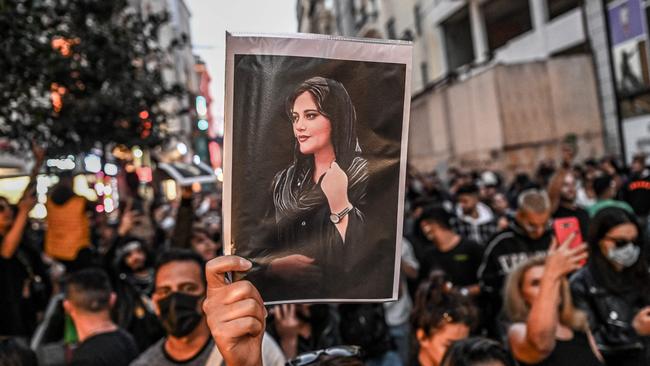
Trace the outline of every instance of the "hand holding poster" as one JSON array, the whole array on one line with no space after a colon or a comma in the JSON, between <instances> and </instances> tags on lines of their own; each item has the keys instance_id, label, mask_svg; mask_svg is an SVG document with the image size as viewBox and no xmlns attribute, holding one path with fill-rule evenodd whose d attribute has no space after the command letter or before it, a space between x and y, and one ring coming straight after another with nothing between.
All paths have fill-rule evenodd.
<instances>
[{"instance_id":1,"label":"hand holding poster","mask_svg":"<svg viewBox=\"0 0 650 366\"><path fill-rule=\"evenodd\" d=\"M385 301L397 298L402 228L408 128L412 48L409 42L350 39L310 35L291 36L229 35L227 39L226 64L226 111L224 167L224 238L226 252L250 259L255 265L246 276L258 289L266 303L299 302Z\"/></svg>"}]
</instances>

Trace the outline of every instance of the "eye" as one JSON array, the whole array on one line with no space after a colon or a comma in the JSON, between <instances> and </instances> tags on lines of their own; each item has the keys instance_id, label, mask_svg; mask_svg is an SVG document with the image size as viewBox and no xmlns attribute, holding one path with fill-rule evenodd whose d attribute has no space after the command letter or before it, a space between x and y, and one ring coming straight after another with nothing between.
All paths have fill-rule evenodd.
<instances>
[{"instance_id":1,"label":"eye","mask_svg":"<svg viewBox=\"0 0 650 366\"><path fill-rule=\"evenodd\" d=\"M291 123L294 124L298 121L298 114L294 113L293 115L292 113L291 119Z\"/></svg>"},{"instance_id":2,"label":"eye","mask_svg":"<svg viewBox=\"0 0 650 366\"><path fill-rule=\"evenodd\" d=\"M311 112L305 115L308 120L312 120L315 119L318 115L317 113Z\"/></svg>"}]
</instances>

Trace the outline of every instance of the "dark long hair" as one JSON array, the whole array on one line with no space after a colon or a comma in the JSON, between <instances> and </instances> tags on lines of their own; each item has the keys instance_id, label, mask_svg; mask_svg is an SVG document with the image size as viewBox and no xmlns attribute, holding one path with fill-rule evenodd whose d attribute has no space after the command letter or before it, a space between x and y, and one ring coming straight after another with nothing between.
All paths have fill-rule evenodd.
<instances>
[{"instance_id":1,"label":"dark long hair","mask_svg":"<svg viewBox=\"0 0 650 366\"><path fill-rule=\"evenodd\" d=\"M440 270L435 270L430 273L428 278L419 285L415 298L413 311L411 317L412 326L414 331L422 329L427 337L431 336L437 330L446 323L457 323L464 324L471 328L475 327L477 320L477 310L471 303L467 297L460 294L456 288L452 286L444 272Z\"/></svg>"},{"instance_id":2,"label":"dark long hair","mask_svg":"<svg viewBox=\"0 0 650 366\"><path fill-rule=\"evenodd\" d=\"M308 91L313 98L319 112L330 120L331 126L331 138L335 153L337 162L343 170L347 170L355 156L361 153L356 131L356 112L351 99L343 84L335 80L317 76L303 81L286 100L285 107L288 118L292 121L292 112L294 103L298 96ZM313 156L302 155L299 150L299 145L295 141L294 150L294 158L298 173L313 163Z\"/></svg>"},{"instance_id":3,"label":"dark long hair","mask_svg":"<svg viewBox=\"0 0 650 366\"><path fill-rule=\"evenodd\" d=\"M623 209L616 207L607 207L598 212L592 220L589 227L588 242L590 250L590 260L589 264L593 274L597 281L610 291L617 293L634 289L650 300L650 274L648 271L647 246L644 242L644 232L636 217L631 213ZM617 226L630 223L637 227L638 235L636 244L640 246L641 252L638 260L633 266L626 268L621 272L615 272L608 260L602 252L599 243L607 234L612 229Z\"/></svg>"}]
</instances>

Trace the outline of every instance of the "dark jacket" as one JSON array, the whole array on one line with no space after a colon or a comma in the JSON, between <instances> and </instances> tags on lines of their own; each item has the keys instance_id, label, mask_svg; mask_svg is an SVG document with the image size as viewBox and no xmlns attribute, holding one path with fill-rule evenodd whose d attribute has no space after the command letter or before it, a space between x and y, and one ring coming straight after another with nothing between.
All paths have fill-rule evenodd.
<instances>
[{"instance_id":1,"label":"dark jacket","mask_svg":"<svg viewBox=\"0 0 650 366\"><path fill-rule=\"evenodd\" d=\"M505 336L505 328L503 317L499 318L503 302L502 298L503 288L506 276L520 264L532 257L546 254L552 239L552 232L548 229L539 239L531 239L522 227L513 221L507 229L494 236L488 244L480 267L478 271L478 277L482 292L480 300L484 316L488 323L486 324L490 336L498 338Z\"/></svg>"},{"instance_id":2,"label":"dark jacket","mask_svg":"<svg viewBox=\"0 0 650 366\"><path fill-rule=\"evenodd\" d=\"M642 307L649 305L637 293L639 288L633 288L629 291L614 293L603 286L596 278L593 273L595 267L591 261L590 264L582 268L571 277L570 283L573 301L576 306L587 314L591 330L598 346L608 365L650 365L650 337L642 337L638 335L631 325L634 317Z\"/></svg>"}]
</instances>

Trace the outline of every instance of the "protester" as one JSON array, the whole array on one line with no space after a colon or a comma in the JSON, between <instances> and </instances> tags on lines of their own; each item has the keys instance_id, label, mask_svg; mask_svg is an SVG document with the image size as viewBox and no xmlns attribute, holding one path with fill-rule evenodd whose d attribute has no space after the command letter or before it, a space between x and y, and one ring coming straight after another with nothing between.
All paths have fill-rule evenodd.
<instances>
[{"instance_id":1,"label":"protester","mask_svg":"<svg viewBox=\"0 0 650 366\"><path fill-rule=\"evenodd\" d=\"M138 354L137 347L132 337L128 333L121 329L111 320L110 311L115 302L115 295L112 291L108 277L102 270L89 268L75 272L68 277L65 299L63 305L65 310L73 320L80 343L73 355L71 365L98 365L115 366L128 365Z\"/></svg>"},{"instance_id":2,"label":"protester","mask_svg":"<svg viewBox=\"0 0 650 366\"><path fill-rule=\"evenodd\" d=\"M413 280L417 280L420 265L415 255L413 247L407 239L403 238L402 243L401 264L400 268L401 270L398 300L394 302L383 303L386 317L386 322L389 327L389 332L396 346L396 349L404 365L408 365L410 360L410 347L411 339L410 316L413 306L412 300L408 290L407 279Z\"/></svg>"},{"instance_id":3,"label":"protester","mask_svg":"<svg viewBox=\"0 0 650 366\"><path fill-rule=\"evenodd\" d=\"M29 339L37 324L37 314L44 309L51 291L50 285L37 243L28 234L29 220L28 215L36 203L36 179L45 157L45 149L33 144L32 151L35 161L30 174L28 183L19 201L15 211L6 198L0 196L0 336L16 336L23 340Z\"/></svg>"},{"instance_id":4,"label":"protester","mask_svg":"<svg viewBox=\"0 0 650 366\"><path fill-rule=\"evenodd\" d=\"M499 343L493 340L479 337L472 337L454 342L447 351L440 366L515 366L516 364L506 349Z\"/></svg>"},{"instance_id":5,"label":"protester","mask_svg":"<svg viewBox=\"0 0 650 366\"><path fill-rule=\"evenodd\" d=\"M577 197L577 183L575 175L571 171L565 170L560 170L552 177L549 186L548 192L553 214L552 215L553 218L561 218L574 217L579 221L580 229L583 239L587 237L589 222L589 215L587 211L577 205L576 201Z\"/></svg>"},{"instance_id":6,"label":"protester","mask_svg":"<svg viewBox=\"0 0 650 366\"><path fill-rule=\"evenodd\" d=\"M213 340L206 320L206 316L201 310L201 303L206 294L206 277L204 271L204 262L198 254L186 249L173 249L162 254L156 263L155 288L153 298L157 312L167 333L166 337L157 342L137 358L131 365L194 365L219 364L222 357ZM265 337L264 350L260 356L264 359L264 365L283 365L285 360L280 349L270 337ZM239 365L240 363L231 362L226 358L226 364ZM229 331L233 325L229 324L225 326ZM245 308L254 304L242 304ZM227 296L226 301L231 298ZM237 294L230 294L231 297Z\"/></svg>"},{"instance_id":7,"label":"protester","mask_svg":"<svg viewBox=\"0 0 650 366\"><path fill-rule=\"evenodd\" d=\"M622 199L628 203L633 208L635 213L640 219L642 223L645 223L644 230L648 239L650 239L650 170L646 165L646 156L641 154L634 157L630 170L630 178L625 184L621 193Z\"/></svg>"},{"instance_id":8,"label":"protester","mask_svg":"<svg viewBox=\"0 0 650 366\"><path fill-rule=\"evenodd\" d=\"M498 339L505 334L499 321L499 316L502 304L502 290L505 278L515 267L529 258L538 255L544 255L550 246L552 235L550 220L551 212L550 202L546 192L535 189L530 189L521 193L518 200L518 207L515 220L508 228L494 237L487 246L483 260L478 270L478 274L481 285L481 291L486 293L484 315L492 323L488 325L489 334Z\"/></svg>"},{"instance_id":9,"label":"protester","mask_svg":"<svg viewBox=\"0 0 650 366\"><path fill-rule=\"evenodd\" d=\"M514 213L510 207L508 203L507 199L504 193L500 192L496 192L492 197L491 201L490 206L494 213L496 218L497 224L497 231L501 231L506 229L510 223L514 218Z\"/></svg>"},{"instance_id":10,"label":"protester","mask_svg":"<svg viewBox=\"0 0 650 366\"><path fill-rule=\"evenodd\" d=\"M469 336L472 327L477 321L477 311L470 303L466 296L461 295L447 280L443 272L435 271L430 274L428 279L421 284L416 295L414 310L412 314L412 325L417 341L417 348L413 356L417 358L412 364L424 366L436 366L441 365L442 359L451 342L460 340Z\"/></svg>"},{"instance_id":11,"label":"protester","mask_svg":"<svg viewBox=\"0 0 650 366\"><path fill-rule=\"evenodd\" d=\"M73 190L73 177L69 172L59 174L59 181L52 189L46 204L47 212L47 230L45 240L45 253L49 256L64 264L69 272L84 268L93 264L92 254L90 250L90 239L89 222L86 211L91 209L91 205L84 197L76 195Z\"/></svg>"},{"instance_id":12,"label":"protester","mask_svg":"<svg viewBox=\"0 0 650 366\"><path fill-rule=\"evenodd\" d=\"M0 338L0 365L5 366L37 366L38 364L36 356L34 352L25 346L20 344L16 339L10 338Z\"/></svg>"},{"instance_id":13,"label":"protester","mask_svg":"<svg viewBox=\"0 0 650 366\"><path fill-rule=\"evenodd\" d=\"M132 240L117 248L112 270L113 276L113 281L117 296L116 304L113 310L113 316L117 323L135 338L139 351L143 351L164 336L164 331L151 304L151 298L154 287L154 269L152 263L151 256L147 251L142 242L138 240Z\"/></svg>"},{"instance_id":14,"label":"protester","mask_svg":"<svg viewBox=\"0 0 650 366\"><path fill-rule=\"evenodd\" d=\"M443 270L453 284L462 294L475 296L479 295L480 290L477 272L483 256L483 249L471 239L463 238L452 230L450 223L454 217L441 206L434 206L425 210L420 217L420 228L428 242L421 246L418 257L421 263L420 279L426 279L433 269Z\"/></svg>"},{"instance_id":15,"label":"protester","mask_svg":"<svg viewBox=\"0 0 650 366\"><path fill-rule=\"evenodd\" d=\"M343 344L347 344L360 346L364 351L362 356L365 364L369 366L386 366L390 365L401 366L401 360L391 337L389 329L386 320L383 306L380 304L343 304L338 307L340 318L339 330L341 335L341 340Z\"/></svg>"},{"instance_id":16,"label":"protester","mask_svg":"<svg viewBox=\"0 0 650 366\"><path fill-rule=\"evenodd\" d=\"M192 227L190 241L192 250L200 254L204 261L208 261L216 257L217 255L222 254L222 249L219 242L214 242L205 224L196 223Z\"/></svg>"},{"instance_id":17,"label":"protester","mask_svg":"<svg viewBox=\"0 0 650 366\"><path fill-rule=\"evenodd\" d=\"M340 335L338 331L338 323L333 309L327 305L284 304L273 307L269 318L268 332L280 345L286 358L291 359L300 354L318 349L322 349L341 344Z\"/></svg>"},{"instance_id":18,"label":"protester","mask_svg":"<svg viewBox=\"0 0 650 366\"><path fill-rule=\"evenodd\" d=\"M599 349L608 365L650 365L650 275L648 268L647 247L643 240L642 231L635 216L628 211L619 207L606 207L599 211L592 220L589 236L590 259L587 265L571 277L571 289L576 306L587 313L589 324Z\"/></svg>"},{"instance_id":19,"label":"protester","mask_svg":"<svg viewBox=\"0 0 650 366\"><path fill-rule=\"evenodd\" d=\"M597 198L597 201L587 209L590 217L594 217L599 211L605 207L616 206L633 213L632 207L627 202L616 200L615 198L617 194L617 186L612 176L608 175L603 175L594 179L593 184L593 188Z\"/></svg>"},{"instance_id":20,"label":"protester","mask_svg":"<svg viewBox=\"0 0 650 366\"><path fill-rule=\"evenodd\" d=\"M458 188L456 195L457 200L456 215L456 220L454 220L454 230L464 238L472 240L484 246L488 241L497 231L497 222L495 217L490 208L479 200L479 188L474 184L467 184Z\"/></svg>"},{"instance_id":21,"label":"protester","mask_svg":"<svg viewBox=\"0 0 650 366\"><path fill-rule=\"evenodd\" d=\"M505 309L511 324L508 328L508 339L510 348L518 361L525 365L602 365L600 354L589 331L586 314L574 308L566 275L578 269L582 260L587 259L587 246L583 244L573 248L569 248L571 237L564 243L559 244L555 241L546 258L533 258L519 266L508 277L505 294Z\"/></svg>"}]
</instances>

